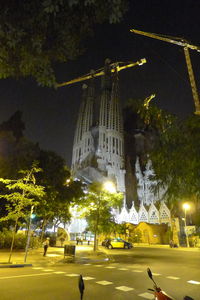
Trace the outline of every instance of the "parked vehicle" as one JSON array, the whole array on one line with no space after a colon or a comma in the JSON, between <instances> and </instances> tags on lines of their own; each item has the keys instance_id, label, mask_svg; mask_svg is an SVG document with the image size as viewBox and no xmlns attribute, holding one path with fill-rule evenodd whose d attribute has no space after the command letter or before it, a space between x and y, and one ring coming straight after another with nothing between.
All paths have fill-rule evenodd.
<instances>
[{"instance_id":1,"label":"parked vehicle","mask_svg":"<svg viewBox=\"0 0 200 300\"><path fill-rule=\"evenodd\" d=\"M131 249L133 246L133 244L122 239L118 238L113 238L115 239L107 239L102 242L102 246L104 246L108 248L109 249L118 248Z\"/></svg>"},{"instance_id":2,"label":"parked vehicle","mask_svg":"<svg viewBox=\"0 0 200 300\"><path fill-rule=\"evenodd\" d=\"M160 287L158 287L155 281L154 281L152 273L150 269L148 267L147 271L149 278L153 281L154 285L154 288L152 289L148 289L148 290L153 292L154 294L154 299L157 300L175 300L175 299L168 295L163 291L162 291ZM185 300L194 300L194 299L188 296L186 296L182 299Z\"/></svg>"}]
</instances>

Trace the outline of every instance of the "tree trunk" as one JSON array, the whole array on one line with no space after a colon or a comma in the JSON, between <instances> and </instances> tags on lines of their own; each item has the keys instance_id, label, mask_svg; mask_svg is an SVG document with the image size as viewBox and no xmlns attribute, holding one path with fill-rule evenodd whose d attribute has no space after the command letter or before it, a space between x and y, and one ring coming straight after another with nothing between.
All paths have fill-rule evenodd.
<instances>
[{"instance_id":1,"label":"tree trunk","mask_svg":"<svg viewBox=\"0 0 200 300\"><path fill-rule=\"evenodd\" d=\"M12 239L10 251L9 256L8 263L10 263L12 255L13 248L14 244L16 231L18 222L18 218L15 223L15 225L13 231Z\"/></svg>"},{"instance_id":2,"label":"tree trunk","mask_svg":"<svg viewBox=\"0 0 200 300\"><path fill-rule=\"evenodd\" d=\"M48 219L44 218L42 224L42 229L40 239L42 241L44 236L45 228L45 227L47 223L47 220Z\"/></svg>"},{"instance_id":3,"label":"tree trunk","mask_svg":"<svg viewBox=\"0 0 200 300\"><path fill-rule=\"evenodd\" d=\"M94 249L93 249L95 253L98 249L98 233L99 219L99 209L100 203L98 204L97 213L96 222L95 226L94 239Z\"/></svg>"}]
</instances>

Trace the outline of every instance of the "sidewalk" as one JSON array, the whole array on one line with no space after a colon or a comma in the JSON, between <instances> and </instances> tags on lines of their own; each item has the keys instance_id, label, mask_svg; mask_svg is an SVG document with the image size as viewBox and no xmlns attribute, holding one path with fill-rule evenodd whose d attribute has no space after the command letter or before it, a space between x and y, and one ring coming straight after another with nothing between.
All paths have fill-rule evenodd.
<instances>
[{"instance_id":1,"label":"sidewalk","mask_svg":"<svg viewBox=\"0 0 200 300\"><path fill-rule=\"evenodd\" d=\"M48 247L47 257L43 257L43 248L33 250L29 250L27 257L26 263L24 263L24 258L25 254L24 251L14 251L11 259L12 263L8 263L9 254L9 250L0 250L0 268L12 268L34 266L46 266L59 265L73 262L78 264L90 262L103 262L112 260L112 252L101 246L99 246L98 252L94 253L93 249L93 245L82 245L76 245L76 251L75 258L69 256L64 258L64 247ZM134 244L134 248L148 248L167 249L170 251L183 251L200 252L200 248L187 248L183 247L175 248L170 248L169 245L158 245L138 244Z\"/></svg>"},{"instance_id":2,"label":"sidewalk","mask_svg":"<svg viewBox=\"0 0 200 300\"><path fill-rule=\"evenodd\" d=\"M71 262L77 263L94 262L106 261L109 260L108 255L102 250L104 250L101 246L98 252L94 253L92 245L76 245L76 251L75 258L68 256L64 257L64 247L48 247L47 257L43 257L43 248L33 250L29 250L25 264L24 260L25 252L23 251L14 251L11 259L11 263L8 263L9 254L9 250L0 250L0 268L12 268L32 266L48 266L58 264L63 264Z\"/></svg>"}]
</instances>

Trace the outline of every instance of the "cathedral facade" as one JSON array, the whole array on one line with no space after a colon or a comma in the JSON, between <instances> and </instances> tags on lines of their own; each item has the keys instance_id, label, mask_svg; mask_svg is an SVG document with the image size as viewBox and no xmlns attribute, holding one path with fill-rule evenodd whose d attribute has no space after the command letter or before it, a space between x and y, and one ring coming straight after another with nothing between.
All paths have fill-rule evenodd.
<instances>
[{"instance_id":1,"label":"cathedral facade","mask_svg":"<svg viewBox=\"0 0 200 300\"><path fill-rule=\"evenodd\" d=\"M161 195L154 195L150 186L157 184L150 179L153 172L150 160L148 161L145 172L142 172L140 166L138 157L136 158L135 171L134 175L136 179L137 198L139 201L139 206L135 207L134 199L132 199L132 204L129 210L126 204L125 166L123 122L121 109L120 105L119 94L118 77L117 72L112 72L108 60L106 60L104 68L104 74L101 81L101 88L100 97L95 96L94 79L91 79L88 85L84 84L82 87L83 91L82 96L82 100L79 111L76 127L74 139L71 170L73 176L88 184L94 181L103 182L110 180L115 184L117 192L123 193L124 197L124 204L122 210L115 217L117 223L127 222L135 224L142 222L147 222L156 224L163 223L170 223L170 212L164 202L160 203Z\"/></svg>"},{"instance_id":2,"label":"cathedral facade","mask_svg":"<svg viewBox=\"0 0 200 300\"><path fill-rule=\"evenodd\" d=\"M123 122L119 99L118 77L116 72L112 75L108 59L104 68L104 75L101 82L101 91L100 98L95 96L95 92L93 78L88 85L83 84L83 95L78 117L74 139L72 161L72 167L71 167L73 176L78 178L87 183L95 181L103 182L110 179L115 184L117 191L123 193L125 197L125 180L124 155Z\"/></svg>"}]
</instances>

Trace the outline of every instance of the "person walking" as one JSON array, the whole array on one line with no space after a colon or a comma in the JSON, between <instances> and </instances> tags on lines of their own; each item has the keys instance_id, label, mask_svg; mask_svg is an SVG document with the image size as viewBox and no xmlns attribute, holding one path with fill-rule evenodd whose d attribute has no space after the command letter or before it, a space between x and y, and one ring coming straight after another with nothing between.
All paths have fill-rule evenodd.
<instances>
[{"instance_id":1,"label":"person walking","mask_svg":"<svg viewBox=\"0 0 200 300\"><path fill-rule=\"evenodd\" d=\"M49 246L49 239L51 238L47 237L45 241L43 242L44 252L43 256L46 256L47 250Z\"/></svg>"}]
</instances>

